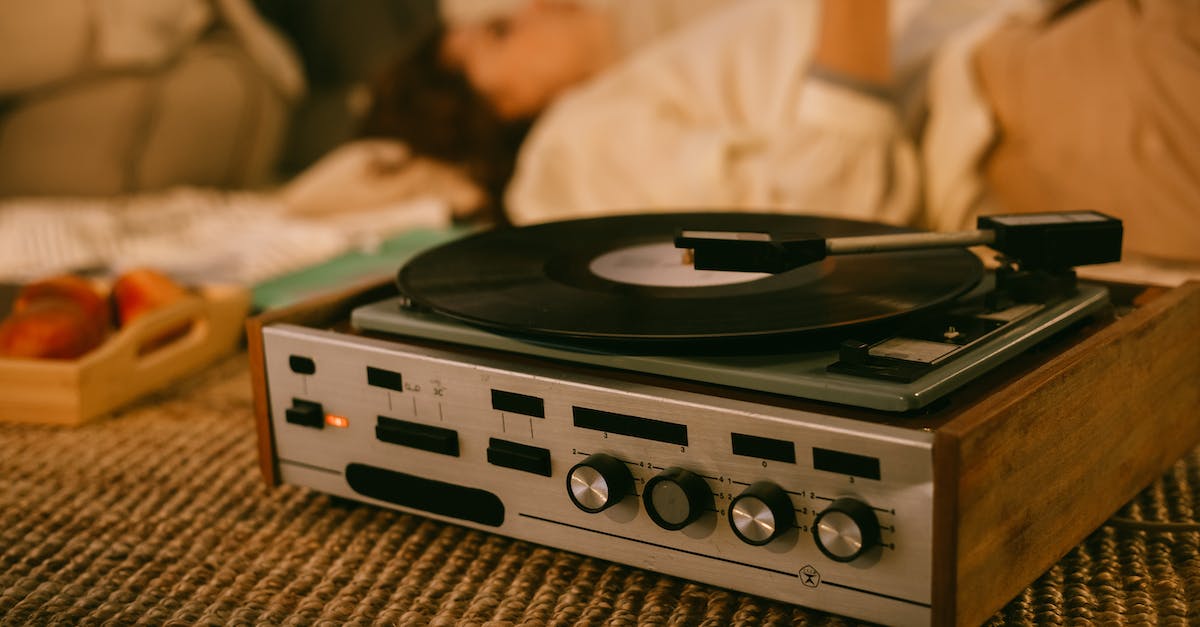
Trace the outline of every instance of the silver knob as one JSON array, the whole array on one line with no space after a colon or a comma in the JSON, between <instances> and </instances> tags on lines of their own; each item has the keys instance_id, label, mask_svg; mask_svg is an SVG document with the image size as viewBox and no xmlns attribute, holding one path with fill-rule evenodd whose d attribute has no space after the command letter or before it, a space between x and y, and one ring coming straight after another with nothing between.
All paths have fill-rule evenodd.
<instances>
[{"instance_id":1,"label":"silver knob","mask_svg":"<svg viewBox=\"0 0 1200 627\"><path fill-rule=\"evenodd\" d=\"M851 562L881 542L878 521L873 510L866 504L853 498L839 498L833 502L815 518L812 531L817 546L827 557L840 562Z\"/></svg>"},{"instance_id":2,"label":"silver knob","mask_svg":"<svg viewBox=\"0 0 1200 627\"><path fill-rule=\"evenodd\" d=\"M713 510L713 496L710 488L704 479L688 470L678 467L671 467L647 481L643 494L643 500L648 516L659 526L668 530L680 530L700 518L705 512Z\"/></svg>"},{"instance_id":3,"label":"silver knob","mask_svg":"<svg viewBox=\"0 0 1200 627\"><path fill-rule=\"evenodd\" d=\"M794 507L790 498L784 490L771 482L760 481L751 485L734 499L730 505L728 517L733 530L742 541L755 546L765 545L795 526L795 518Z\"/></svg>"},{"instance_id":4,"label":"silver knob","mask_svg":"<svg viewBox=\"0 0 1200 627\"><path fill-rule=\"evenodd\" d=\"M598 453L590 456L570 469L567 474L567 488L569 497L578 508L589 513L598 513L616 504L632 491L632 476L624 463L609 455Z\"/></svg>"}]
</instances>

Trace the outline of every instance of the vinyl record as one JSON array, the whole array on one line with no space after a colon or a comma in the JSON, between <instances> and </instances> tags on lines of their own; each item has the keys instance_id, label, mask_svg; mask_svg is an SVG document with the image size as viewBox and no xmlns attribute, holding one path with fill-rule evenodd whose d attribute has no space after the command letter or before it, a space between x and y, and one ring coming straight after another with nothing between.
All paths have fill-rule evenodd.
<instances>
[{"instance_id":1,"label":"vinyl record","mask_svg":"<svg viewBox=\"0 0 1200 627\"><path fill-rule=\"evenodd\" d=\"M620 343L687 343L758 339L839 329L884 321L948 302L976 284L982 275L981 263L963 248L839 256L776 275L695 270L683 263L683 252L673 246L676 229L813 233L826 237L880 234L907 230L880 224L812 216L708 212L635 215L576 220L484 232L426 251L401 268L398 277L399 290L418 306L490 330L554 341Z\"/></svg>"}]
</instances>

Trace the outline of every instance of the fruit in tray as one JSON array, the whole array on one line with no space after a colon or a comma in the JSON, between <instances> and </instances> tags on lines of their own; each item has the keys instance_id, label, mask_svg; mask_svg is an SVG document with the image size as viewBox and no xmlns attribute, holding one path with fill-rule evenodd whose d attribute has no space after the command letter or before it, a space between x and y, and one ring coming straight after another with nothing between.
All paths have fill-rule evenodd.
<instances>
[{"instance_id":1,"label":"fruit in tray","mask_svg":"<svg viewBox=\"0 0 1200 627\"><path fill-rule=\"evenodd\" d=\"M115 305L118 323L122 327L149 312L171 304L180 300L188 294L188 290L161 272L147 268L141 268L124 272L113 285L111 297Z\"/></svg>"},{"instance_id":2,"label":"fruit in tray","mask_svg":"<svg viewBox=\"0 0 1200 627\"><path fill-rule=\"evenodd\" d=\"M19 312L14 312L0 327L0 354L11 357L70 359L84 354L101 344L107 329L96 324L94 319L88 318L83 309L68 301L57 299L46 299L33 302Z\"/></svg>"},{"instance_id":3,"label":"fruit in tray","mask_svg":"<svg viewBox=\"0 0 1200 627\"><path fill-rule=\"evenodd\" d=\"M180 300L188 294L188 290L161 273L148 269L137 269L121 274L108 297L86 279L73 275L60 275L26 284L19 292L9 315L0 325L0 356L7 357L58 359L74 359L98 347L113 330L111 314L115 307L119 328L147 313ZM161 339L166 342L188 328L185 324L178 332L170 332Z\"/></svg>"},{"instance_id":4,"label":"fruit in tray","mask_svg":"<svg viewBox=\"0 0 1200 627\"><path fill-rule=\"evenodd\" d=\"M110 308L104 297L88 280L78 276L69 274L55 276L27 284L21 288L13 305L13 312L16 313L39 302L54 301L64 301L80 308L85 317L93 321L100 329L108 329L110 320L109 315Z\"/></svg>"},{"instance_id":5,"label":"fruit in tray","mask_svg":"<svg viewBox=\"0 0 1200 627\"><path fill-rule=\"evenodd\" d=\"M188 290L161 272L148 268L141 268L125 272L114 283L110 297L114 305L118 323L122 328L146 314L179 301L188 295ZM161 347L186 334L191 327L191 322L184 322L177 326L167 329L145 343L140 349L141 353L149 352Z\"/></svg>"},{"instance_id":6,"label":"fruit in tray","mask_svg":"<svg viewBox=\"0 0 1200 627\"><path fill-rule=\"evenodd\" d=\"M14 302L12 312L0 326L0 354L13 357L68 359L80 356L101 344L109 330L109 308L105 299L84 279L70 275L62 275L28 284L22 288Z\"/></svg>"}]
</instances>

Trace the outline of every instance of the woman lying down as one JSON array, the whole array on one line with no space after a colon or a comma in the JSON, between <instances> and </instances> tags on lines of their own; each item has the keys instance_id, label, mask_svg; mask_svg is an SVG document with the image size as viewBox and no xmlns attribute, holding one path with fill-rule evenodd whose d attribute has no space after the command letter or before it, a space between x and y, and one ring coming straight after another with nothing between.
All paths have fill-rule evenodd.
<instances>
[{"instance_id":1,"label":"woman lying down","mask_svg":"<svg viewBox=\"0 0 1200 627\"><path fill-rule=\"evenodd\" d=\"M379 85L370 131L404 142L365 141L330 155L291 186L316 211L352 185L362 204L406 193L404 171L431 158L447 181L472 181L477 194L460 194L458 205L502 207L501 219L517 224L614 213L707 208L802 212L951 229L968 227L978 212L1095 209L1119 216L1126 224L1126 254L1174 262L1200 262L1200 127L1200 3L1195 0L1111 0L1001 3L993 5L935 0L742 0L734 1L542 0L490 3L444 1L450 26Z\"/></svg>"}]
</instances>

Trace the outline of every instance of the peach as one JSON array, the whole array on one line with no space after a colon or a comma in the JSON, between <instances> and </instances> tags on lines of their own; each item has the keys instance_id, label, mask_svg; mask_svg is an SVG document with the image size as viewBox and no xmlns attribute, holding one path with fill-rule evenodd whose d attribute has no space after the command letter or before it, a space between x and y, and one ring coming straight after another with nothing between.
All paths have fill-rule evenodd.
<instances>
[{"instance_id":1,"label":"peach","mask_svg":"<svg viewBox=\"0 0 1200 627\"><path fill-rule=\"evenodd\" d=\"M110 325L110 308L108 303L87 279L74 275L63 274L28 283L21 288L13 305L12 312L19 313L36 301L59 299L73 302L81 309L86 318L93 321L96 327L105 331Z\"/></svg>"},{"instance_id":2,"label":"peach","mask_svg":"<svg viewBox=\"0 0 1200 627\"><path fill-rule=\"evenodd\" d=\"M74 300L60 297L43 297L36 300L27 301L0 324L0 355L11 357L61 359L71 359L81 356L98 346L104 339L107 328L102 325Z\"/></svg>"},{"instance_id":3,"label":"peach","mask_svg":"<svg viewBox=\"0 0 1200 627\"><path fill-rule=\"evenodd\" d=\"M173 303L183 298L188 294L188 290L163 273L149 268L140 268L124 272L113 285L111 296L115 304L119 325L123 327L138 318L150 312Z\"/></svg>"}]
</instances>

